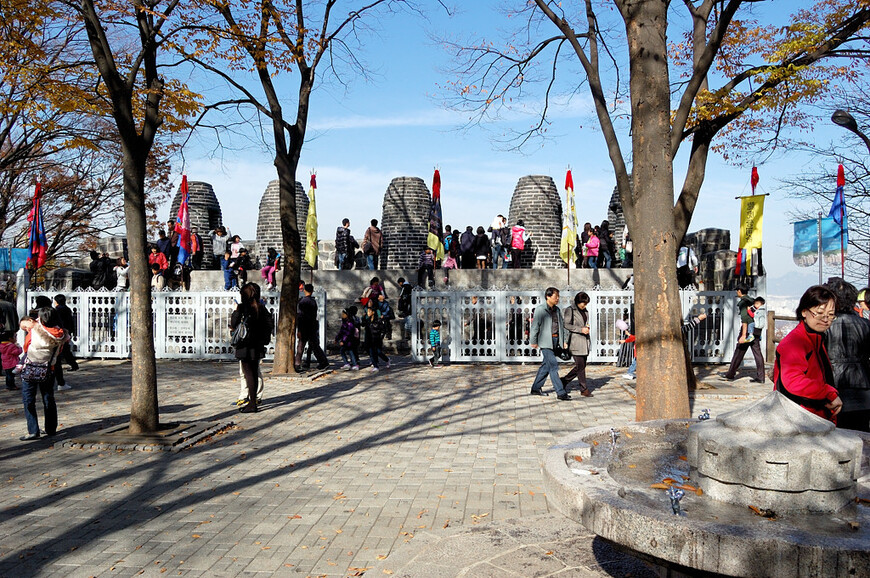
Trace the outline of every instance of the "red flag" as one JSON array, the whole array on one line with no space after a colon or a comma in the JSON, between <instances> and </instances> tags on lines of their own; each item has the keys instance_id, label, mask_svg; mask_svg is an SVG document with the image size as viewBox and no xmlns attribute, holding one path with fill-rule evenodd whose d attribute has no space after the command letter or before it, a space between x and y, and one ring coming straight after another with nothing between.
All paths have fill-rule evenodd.
<instances>
[{"instance_id":1,"label":"red flag","mask_svg":"<svg viewBox=\"0 0 870 578\"><path fill-rule=\"evenodd\" d=\"M26 266L30 269L35 270L44 265L46 261L47 243L41 207L41 183L37 182L33 199L33 206L27 220L31 223L30 229L29 242L30 255L27 260Z\"/></svg>"},{"instance_id":2,"label":"red flag","mask_svg":"<svg viewBox=\"0 0 870 578\"><path fill-rule=\"evenodd\" d=\"M755 195L756 187L759 181L759 177L757 168L753 165L751 175L751 182L752 194Z\"/></svg>"},{"instance_id":3,"label":"red flag","mask_svg":"<svg viewBox=\"0 0 870 578\"><path fill-rule=\"evenodd\" d=\"M175 224L175 231L178 235L177 247L179 247L178 262L182 264L186 264L192 253L190 216L188 199L189 195L187 180L187 176L183 174L180 188L181 196L181 201Z\"/></svg>"}]
</instances>

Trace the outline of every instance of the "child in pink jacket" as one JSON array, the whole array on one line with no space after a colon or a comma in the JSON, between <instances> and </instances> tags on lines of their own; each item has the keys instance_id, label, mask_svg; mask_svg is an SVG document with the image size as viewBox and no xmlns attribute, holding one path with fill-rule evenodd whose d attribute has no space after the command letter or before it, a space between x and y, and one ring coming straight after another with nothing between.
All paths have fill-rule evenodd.
<instances>
[{"instance_id":1,"label":"child in pink jacket","mask_svg":"<svg viewBox=\"0 0 870 578\"><path fill-rule=\"evenodd\" d=\"M11 332L2 332L0 335L0 362L2 362L2 367L6 377L6 390L15 390L19 389L15 382L15 376L13 371L19 362L19 357L23 350L15 341L15 333Z\"/></svg>"}]
</instances>

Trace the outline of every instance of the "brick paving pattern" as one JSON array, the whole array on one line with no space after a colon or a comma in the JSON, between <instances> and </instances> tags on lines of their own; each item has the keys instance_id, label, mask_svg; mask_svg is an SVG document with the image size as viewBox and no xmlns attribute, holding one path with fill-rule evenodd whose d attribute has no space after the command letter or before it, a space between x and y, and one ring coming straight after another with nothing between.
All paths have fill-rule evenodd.
<instances>
[{"instance_id":1,"label":"brick paving pattern","mask_svg":"<svg viewBox=\"0 0 870 578\"><path fill-rule=\"evenodd\" d=\"M285 575L340 576L361 574L421 533L449 531L552 513L542 490L540 464L543 451L563 435L593 425L623 424L634 419L634 402L613 366L593 366L589 372L596 396L562 404L554 397L527 396L536 365L460 365L434 369L396 357L397 365L378 374L335 372L313 381L302 377L270 377L265 366L266 386L261 413L240 415L231 404L238 392L238 368L235 363L161 361L158 366L161 422L234 419L236 425L204 442L178 453L63 449L59 441L128 421L130 365L127 361L83 361L80 371L67 376L74 389L57 393L60 427L56 441L19 442L25 427L19 392L0 391L0 448L3 490L0 494L0 573L4 576L179 576ZM708 406L714 415L760 397L770 388L739 383L698 401L692 412Z\"/></svg>"}]
</instances>

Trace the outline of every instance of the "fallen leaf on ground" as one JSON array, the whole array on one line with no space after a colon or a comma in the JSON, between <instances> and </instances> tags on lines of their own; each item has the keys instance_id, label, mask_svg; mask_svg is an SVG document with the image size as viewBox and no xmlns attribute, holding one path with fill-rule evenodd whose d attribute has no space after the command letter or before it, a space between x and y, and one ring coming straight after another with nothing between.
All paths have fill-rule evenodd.
<instances>
[{"instance_id":1,"label":"fallen leaf on ground","mask_svg":"<svg viewBox=\"0 0 870 578\"><path fill-rule=\"evenodd\" d=\"M580 456L575 456L577 455L573 456L573 459L578 462L582 462L583 460L584 459Z\"/></svg>"},{"instance_id":2,"label":"fallen leaf on ground","mask_svg":"<svg viewBox=\"0 0 870 578\"><path fill-rule=\"evenodd\" d=\"M665 490L670 489L671 486L667 484L663 483L655 483L650 485L650 487L654 489L663 489Z\"/></svg>"}]
</instances>

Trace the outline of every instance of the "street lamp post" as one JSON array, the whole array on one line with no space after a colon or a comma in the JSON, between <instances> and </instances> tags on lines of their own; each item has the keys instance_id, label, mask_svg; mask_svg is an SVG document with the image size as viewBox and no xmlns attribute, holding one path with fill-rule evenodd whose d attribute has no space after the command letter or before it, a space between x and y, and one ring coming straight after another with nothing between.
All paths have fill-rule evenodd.
<instances>
[{"instance_id":1,"label":"street lamp post","mask_svg":"<svg viewBox=\"0 0 870 578\"><path fill-rule=\"evenodd\" d=\"M870 154L870 138L861 131L858 127L857 122L853 116L847 111L840 109L836 109L831 118L832 122L847 129L861 138L868 150L868 154ZM870 285L870 263L868 263L868 285Z\"/></svg>"}]
</instances>

